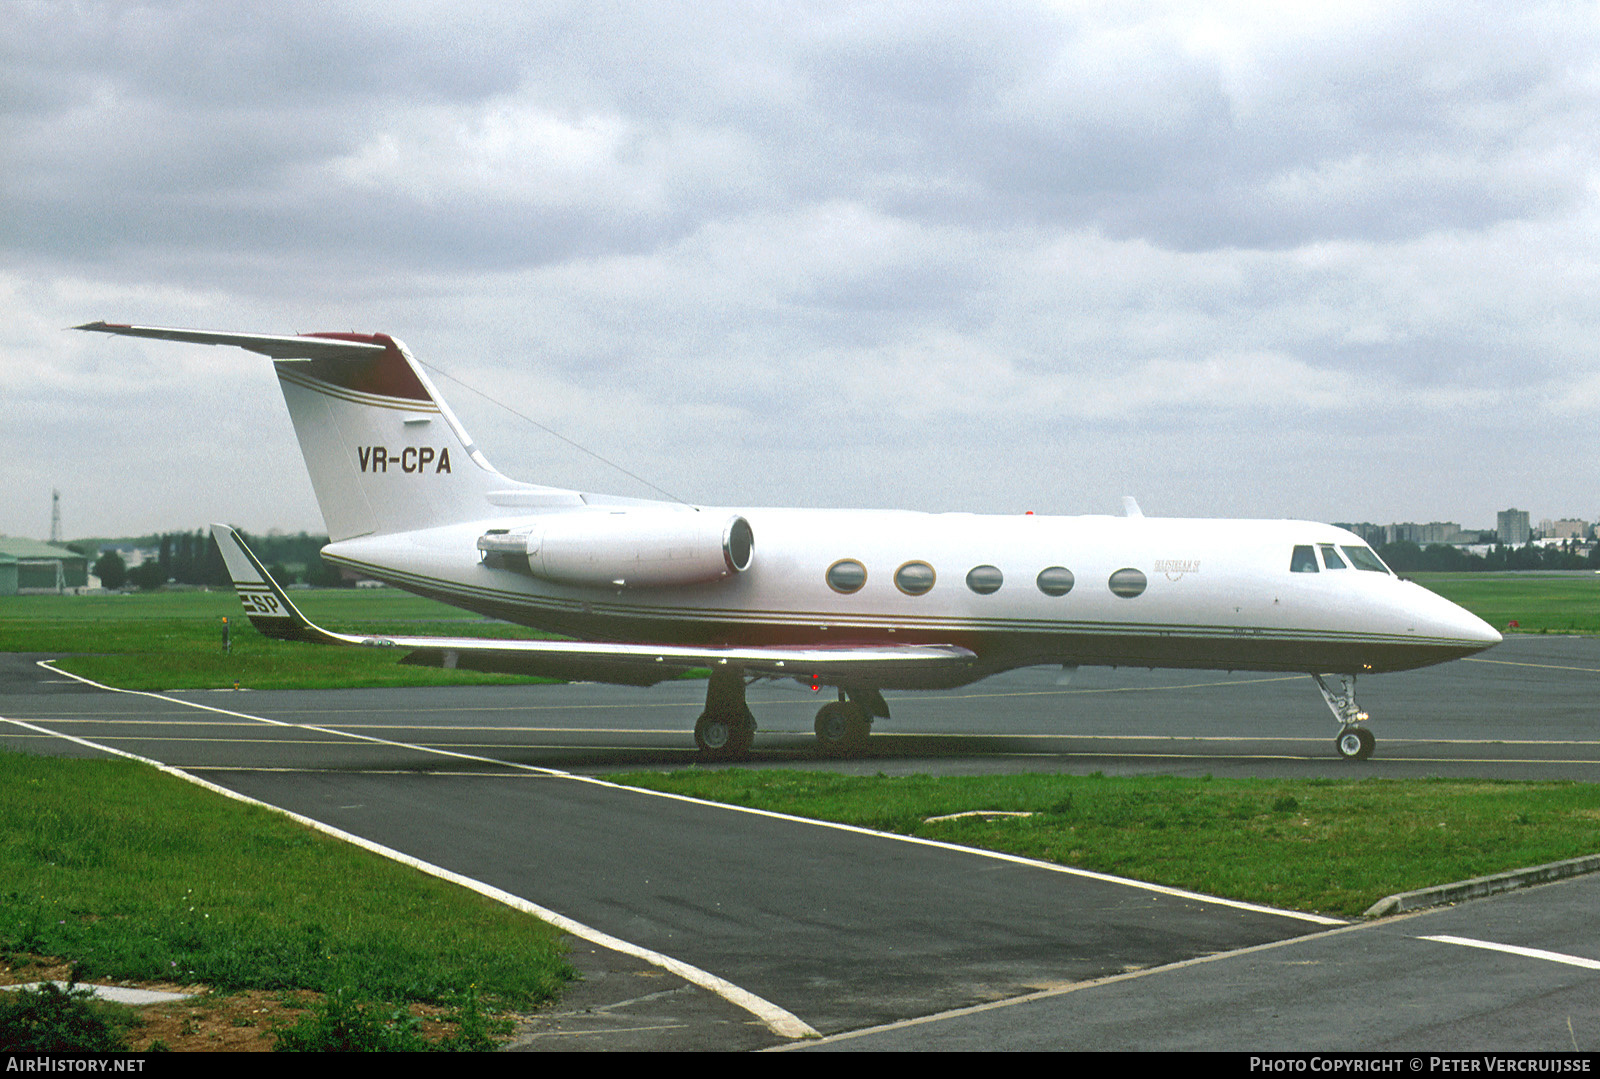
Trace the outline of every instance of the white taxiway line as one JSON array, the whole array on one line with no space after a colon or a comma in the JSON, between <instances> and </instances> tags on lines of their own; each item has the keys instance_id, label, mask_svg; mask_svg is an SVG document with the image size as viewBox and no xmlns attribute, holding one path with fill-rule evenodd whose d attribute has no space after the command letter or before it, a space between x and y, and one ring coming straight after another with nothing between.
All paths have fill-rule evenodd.
<instances>
[{"instance_id":1,"label":"white taxiway line","mask_svg":"<svg viewBox=\"0 0 1600 1079\"><path fill-rule=\"evenodd\" d=\"M1015 997L829 1036L801 1045L773 1047L766 1052L782 1052L862 1038L876 1034L938 1023L946 1020L1024 1005L1127 981L1159 976L1184 969L1295 946L1347 933L1358 932L1384 924L1393 924L1393 919L1344 925L1324 933L1266 943L1116 975L1111 975ZM1600 969L1600 961L1537 949L1495 943L1448 935L1433 935L1414 938L1495 951L1593 969Z\"/></svg>"},{"instance_id":2,"label":"white taxiway line","mask_svg":"<svg viewBox=\"0 0 1600 1079\"><path fill-rule=\"evenodd\" d=\"M1593 970L1600 970L1600 961L1539 949L1529 948L1449 935L1434 935L1418 938L1426 940L1494 951L1570 965Z\"/></svg>"}]
</instances>

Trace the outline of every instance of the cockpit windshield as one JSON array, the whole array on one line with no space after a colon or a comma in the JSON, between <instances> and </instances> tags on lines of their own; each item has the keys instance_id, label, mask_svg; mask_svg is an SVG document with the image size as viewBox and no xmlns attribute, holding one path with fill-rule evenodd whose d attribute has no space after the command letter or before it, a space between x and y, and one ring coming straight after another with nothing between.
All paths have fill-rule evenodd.
<instances>
[{"instance_id":1,"label":"cockpit windshield","mask_svg":"<svg viewBox=\"0 0 1600 1079\"><path fill-rule=\"evenodd\" d=\"M1339 545L1324 543L1313 545L1298 545L1293 548L1290 570L1295 573L1317 573L1324 569L1331 571L1352 567L1365 571L1392 574L1389 569L1372 549L1363 545Z\"/></svg>"},{"instance_id":2,"label":"cockpit windshield","mask_svg":"<svg viewBox=\"0 0 1600 1079\"><path fill-rule=\"evenodd\" d=\"M1391 572L1377 554L1368 547L1356 545L1343 545L1342 549L1351 562L1357 569L1388 574Z\"/></svg>"}]
</instances>

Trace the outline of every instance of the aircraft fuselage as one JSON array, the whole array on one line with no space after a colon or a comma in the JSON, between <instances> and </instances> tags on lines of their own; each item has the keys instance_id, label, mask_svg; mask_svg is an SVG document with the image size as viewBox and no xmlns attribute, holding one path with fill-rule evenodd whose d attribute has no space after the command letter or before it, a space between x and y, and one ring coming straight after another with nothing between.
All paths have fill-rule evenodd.
<instances>
[{"instance_id":1,"label":"aircraft fuselage","mask_svg":"<svg viewBox=\"0 0 1600 1079\"><path fill-rule=\"evenodd\" d=\"M750 568L713 582L677 587L581 587L539 579L517 566L481 557L474 544L488 529L511 530L539 518L503 518L333 543L324 552L330 560L403 588L496 618L581 638L715 647L729 644L811 646L936 643L964 646L979 657L964 682L1017 666L1053 664L1354 673L1405 670L1468 655L1500 640L1491 627L1435 594L1384 571L1357 569L1341 551L1366 545L1349 531L1309 522L1090 516L1004 516L896 511L701 508L709 517L743 516L754 531ZM1331 547L1342 567L1292 572L1294 549ZM914 688L928 679L913 673L908 683L886 683L882 688ZM598 514L630 512L603 506L564 511ZM849 561L842 590L828 572Z\"/></svg>"}]
</instances>

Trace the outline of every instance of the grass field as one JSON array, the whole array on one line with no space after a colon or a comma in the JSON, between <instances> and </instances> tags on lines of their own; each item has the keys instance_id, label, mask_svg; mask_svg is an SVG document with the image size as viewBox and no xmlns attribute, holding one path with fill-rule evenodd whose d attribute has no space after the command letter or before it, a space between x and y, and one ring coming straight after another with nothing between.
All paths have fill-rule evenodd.
<instances>
[{"instance_id":1,"label":"grass field","mask_svg":"<svg viewBox=\"0 0 1600 1079\"><path fill-rule=\"evenodd\" d=\"M64 957L86 976L202 982L244 994L253 986L335 989L353 984L389 1001L437 1000L459 995L463 981L501 1004L544 1000L569 974L546 928L530 918L325 839L271 814L240 807L136 765L103 761L51 761L0 753L0 963L32 955ZM1600 785L1469 781L1269 781L1087 776L873 777L719 769L628 777L638 785L1022 854L1269 905L1350 915L1388 893L1588 853L1600 846ZM268 641L248 626L231 591L126 596L9 597L0 602L0 651L72 653L64 668L127 688L356 686L515 680L398 666L392 654ZM1523 632L1600 632L1600 579L1582 575L1419 575L1419 581L1501 627L1515 619ZM334 630L508 636L527 633L392 590L296 592L307 615ZM1032 816L929 821L928 817L984 810L1023 811ZM232 619L233 653L222 652L222 618Z\"/></svg>"},{"instance_id":2,"label":"grass field","mask_svg":"<svg viewBox=\"0 0 1600 1079\"><path fill-rule=\"evenodd\" d=\"M616 781L692 796L1006 852L1277 907L1354 916L1388 894L1584 855L1600 849L1600 786L1565 782L1293 780L1048 775L982 776L849 776L814 772L726 770L614 775ZM930 818L980 811L1027 813L1021 817L966 816L939 822Z\"/></svg>"},{"instance_id":3,"label":"grass field","mask_svg":"<svg viewBox=\"0 0 1600 1079\"><path fill-rule=\"evenodd\" d=\"M1505 634L1512 621L1518 625L1508 632L1578 634L1600 634L1600 574L1531 573L1419 573L1406 576L1471 611Z\"/></svg>"},{"instance_id":4,"label":"grass field","mask_svg":"<svg viewBox=\"0 0 1600 1079\"><path fill-rule=\"evenodd\" d=\"M572 975L555 930L526 914L305 828L274 812L233 802L145 766L122 760L60 760L0 751L0 962L14 969L28 957L60 957L70 962L77 978L207 986L221 992L312 990L321 993L359 991L363 998L391 1002L451 1002L478 993L493 1006L525 1007L548 1001Z\"/></svg>"},{"instance_id":5,"label":"grass field","mask_svg":"<svg viewBox=\"0 0 1600 1079\"><path fill-rule=\"evenodd\" d=\"M399 654L373 649L332 647L270 640L257 633L244 618L236 595L230 591L166 592L119 595L9 597L0 602L0 651L67 653L59 667L120 688L151 690L243 687L254 689L532 682L537 679L398 665ZM336 631L525 638L547 636L524 628L486 620L445 605L393 589L332 589L296 591L293 600L312 621ZM232 649L223 650L224 619L228 619Z\"/></svg>"}]
</instances>

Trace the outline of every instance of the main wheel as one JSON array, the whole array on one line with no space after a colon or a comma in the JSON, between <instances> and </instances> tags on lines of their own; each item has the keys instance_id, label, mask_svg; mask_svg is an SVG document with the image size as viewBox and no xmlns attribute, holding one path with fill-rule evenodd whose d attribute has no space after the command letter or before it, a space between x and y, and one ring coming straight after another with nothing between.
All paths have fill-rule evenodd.
<instances>
[{"instance_id":1,"label":"main wheel","mask_svg":"<svg viewBox=\"0 0 1600 1079\"><path fill-rule=\"evenodd\" d=\"M701 753L710 758L720 760L741 759L748 755L753 741L755 724L749 715L735 716L724 713L714 714L708 711L699 717L695 726L695 741Z\"/></svg>"},{"instance_id":2,"label":"main wheel","mask_svg":"<svg viewBox=\"0 0 1600 1079\"><path fill-rule=\"evenodd\" d=\"M852 755L864 749L870 732L870 721L864 710L853 702L829 702L818 711L815 723L815 732L821 750L830 755Z\"/></svg>"},{"instance_id":3,"label":"main wheel","mask_svg":"<svg viewBox=\"0 0 1600 1079\"><path fill-rule=\"evenodd\" d=\"M1362 727L1348 727L1341 731L1336 740L1336 749L1342 758L1353 761L1360 761L1369 758L1375 746L1375 738L1369 729Z\"/></svg>"}]
</instances>

